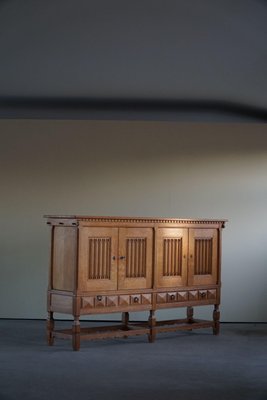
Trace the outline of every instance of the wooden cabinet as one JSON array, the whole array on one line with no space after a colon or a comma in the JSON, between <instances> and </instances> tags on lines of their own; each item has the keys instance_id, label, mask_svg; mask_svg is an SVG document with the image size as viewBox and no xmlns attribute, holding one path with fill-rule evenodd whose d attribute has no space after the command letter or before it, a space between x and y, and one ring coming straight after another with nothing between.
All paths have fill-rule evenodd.
<instances>
[{"instance_id":1,"label":"wooden cabinet","mask_svg":"<svg viewBox=\"0 0 267 400\"><path fill-rule=\"evenodd\" d=\"M142 334L147 334L151 343L155 338L156 333L173 330L212 327L215 334L219 332L220 277L221 251L221 232L226 220L190 220L153 218L91 217L85 216L46 216L47 222L51 227L51 252L50 275L48 291L48 316L47 327L48 343L53 345L54 337L72 337L74 351L79 349L81 339L94 339L108 337L121 337ZM120 326L100 328L80 328L80 316L84 315L113 313L122 312L122 321ZM155 316L156 309L187 307L186 319L161 322L157 322ZM74 315L72 329L62 331L55 329L53 316L54 312ZM214 305L213 319L209 321L194 320L192 307L201 305ZM130 311L149 311L148 323L129 323L129 315Z\"/></svg>"}]
</instances>

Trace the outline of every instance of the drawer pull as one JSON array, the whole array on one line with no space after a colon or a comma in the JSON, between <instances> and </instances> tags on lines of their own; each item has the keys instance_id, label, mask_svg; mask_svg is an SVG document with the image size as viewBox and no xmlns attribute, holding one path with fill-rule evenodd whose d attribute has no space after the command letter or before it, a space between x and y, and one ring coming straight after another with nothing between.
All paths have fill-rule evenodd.
<instances>
[{"instance_id":1,"label":"drawer pull","mask_svg":"<svg viewBox=\"0 0 267 400\"><path fill-rule=\"evenodd\" d=\"M205 298L206 297L206 293L205 292L201 292L200 294L201 298Z\"/></svg>"},{"instance_id":2,"label":"drawer pull","mask_svg":"<svg viewBox=\"0 0 267 400\"><path fill-rule=\"evenodd\" d=\"M138 303L139 302L139 298L138 297L134 297L134 303Z\"/></svg>"},{"instance_id":3,"label":"drawer pull","mask_svg":"<svg viewBox=\"0 0 267 400\"><path fill-rule=\"evenodd\" d=\"M123 260L127 258L124 256L120 256L120 260Z\"/></svg>"},{"instance_id":4,"label":"drawer pull","mask_svg":"<svg viewBox=\"0 0 267 400\"><path fill-rule=\"evenodd\" d=\"M175 299L175 295L173 293L171 296L170 294L170 299L173 300Z\"/></svg>"},{"instance_id":5,"label":"drawer pull","mask_svg":"<svg viewBox=\"0 0 267 400\"><path fill-rule=\"evenodd\" d=\"M102 296L100 295L98 295L97 298L98 301L102 301Z\"/></svg>"}]
</instances>

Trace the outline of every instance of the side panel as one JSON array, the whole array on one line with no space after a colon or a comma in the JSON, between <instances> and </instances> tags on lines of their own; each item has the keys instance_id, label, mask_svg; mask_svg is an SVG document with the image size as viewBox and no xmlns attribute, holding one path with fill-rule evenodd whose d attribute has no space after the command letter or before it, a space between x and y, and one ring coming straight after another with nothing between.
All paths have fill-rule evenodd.
<instances>
[{"instance_id":1,"label":"side panel","mask_svg":"<svg viewBox=\"0 0 267 400\"><path fill-rule=\"evenodd\" d=\"M118 237L118 228L96 227L80 227L79 244L79 268L78 287L80 291L117 290L117 259Z\"/></svg>"},{"instance_id":2,"label":"side panel","mask_svg":"<svg viewBox=\"0 0 267 400\"><path fill-rule=\"evenodd\" d=\"M63 227L57 226L53 228L52 253L51 273L52 281L52 289L60 290L71 291L75 289L75 276L77 257L77 228L73 227Z\"/></svg>"},{"instance_id":3,"label":"side panel","mask_svg":"<svg viewBox=\"0 0 267 400\"><path fill-rule=\"evenodd\" d=\"M166 287L185 286L187 283L187 262L188 240L188 229L184 228L160 228L157 232L157 271L156 275L157 279L156 287Z\"/></svg>"}]
</instances>

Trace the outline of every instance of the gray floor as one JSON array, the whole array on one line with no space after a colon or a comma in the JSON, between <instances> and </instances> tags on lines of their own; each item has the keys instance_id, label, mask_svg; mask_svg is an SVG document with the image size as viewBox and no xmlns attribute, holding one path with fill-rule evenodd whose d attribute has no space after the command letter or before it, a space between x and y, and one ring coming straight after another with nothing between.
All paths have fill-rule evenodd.
<instances>
[{"instance_id":1,"label":"gray floor","mask_svg":"<svg viewBox=\"0 0 267 400\"><path fill-rule=\"evenodd\" d=\"M214 399L267 400L267 324L222 324L220 337L213 336L210 329L158 335L155 344L149 344L145 336L123 339L82 342L80 352L72 352L70 341L58 339L53 347L47 347L45 340L45 321L0 320L0 400L35 399L64 400L87 399L122 399L126 400L139 399L155 400L184 399L189 400Z\"/></svg>"}]
</instances>

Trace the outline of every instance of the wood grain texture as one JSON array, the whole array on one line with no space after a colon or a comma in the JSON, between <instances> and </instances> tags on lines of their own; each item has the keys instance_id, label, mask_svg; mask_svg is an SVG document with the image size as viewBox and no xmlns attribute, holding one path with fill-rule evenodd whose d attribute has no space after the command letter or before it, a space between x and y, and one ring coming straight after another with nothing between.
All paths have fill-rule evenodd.
<instances>
[{"instance_id":1,"label":"wood grain texture","mask_svg":"<svg viewBox=\"0 0 267 400\"><path fill-rule=\"evenodd\" d=\"M119 273L118 280L118 289L134 289L145 288L147 289L152 287L152 270L153 266L152 262L153 248L153 232L151 228L119 228L119 250L118 269Z\"/></svg>"},{"instance_id":2,"label":"wood grain texture","mask_svg":"<svg viewBox=\"0 0 267 400\"><path fill-rule=\"evenodd\" d=\"M219 267L218 248L219 244L218 239L218 231L215 229L189 229L189 258L188 281L188 285L203 285L216 284L218 281L218 265Z\"/></svg>"},{"instance_id":3,"label":"wood grain texture","mask_svg":"<svg viewBox=\"0 0 267 400\"><path fill-rule=\"evenodd\" d=\"M157 267L155 272L157 279L156 286L159 287L184 286L187 284L187 265L188 243L188 229L172 228L159 228L157 232Z\"/></svg>"},{"instance_id":4,"label":"wood grain texture","mask_svg":"<svg viewBox=\"0 0 267 400\"><path fill-rule=\"evenodd\" d=\"M71 338L74 351L79 350L81 339L99 339L111 337L127 337L132 335L147 334L150 342L154 341L157 333L208 327L213 329L214 334L219 334L219 322L221 251L221 232L226 220L195 220L154 218L49 216L48 221L52 231L51 262L47 301L48 310L47 329L47 340L49 345L54 344L54 337ZM123 312L122 323L119 327L85 328L80 327L80 315L102 314ZM156 310L165 309L183 307L187 309L187 317L182 320L156 322ZM71 329L59 331L55 329L54 312L58 312L73 315L73 325ZM193 319L193 307L203 305L215 305L211 322ZM140 324L130 323L129 312L144 311L149 312L148 322Z\"/></svg>"},{"instance_id":5,"label":"wood grain texture","mask_svg":"<svg viewBox=\"0 0 267 400\"><path fill-rule=\"evenodd\" d=\"M78 281L78 289L86 291L90 290L94 291L103 289L116 290L117 288L117 265L118 243L118 228L95 227L89 228L85 227L80 229L79 242L79 258Z\"/></svg>"},{"instance_id":6,"label":"wood grain texture","mask_svg":"<svg viewBox=\"0 0 267 400\"><path fill-rule=\"evenodd\" d=\"M54 227L53 237L52 252L52 264L51 268L52 282L52 288L54 289L71 291L75 289L75 275L76 271L77 251L77 230L72 227L60 227Z\"/></svg>"}]
</instances>

